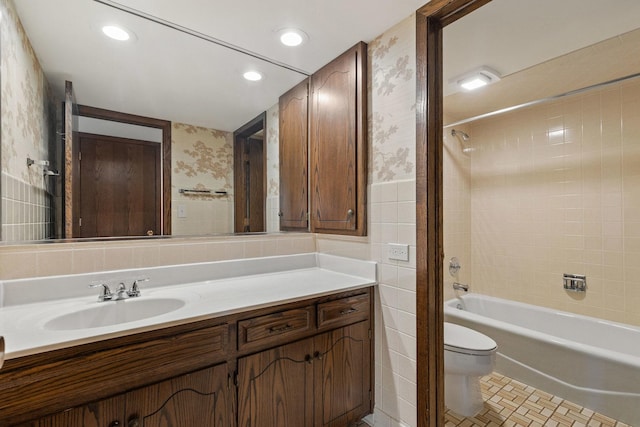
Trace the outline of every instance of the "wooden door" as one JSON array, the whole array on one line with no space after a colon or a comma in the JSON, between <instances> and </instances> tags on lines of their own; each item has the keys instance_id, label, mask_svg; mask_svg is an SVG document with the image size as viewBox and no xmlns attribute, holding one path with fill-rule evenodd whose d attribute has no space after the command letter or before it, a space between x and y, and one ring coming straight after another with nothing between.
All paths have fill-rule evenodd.
<instances>
[{"instance_id":1,"label":"wooden door","mask_svg":"<svg viewBox=\"0 0 640 427\"><path fill-rule=\"evenodd\" d=\"M366 164L367 160L366 89L366 44L361 42L315 73L311 78L310 133L311 202L312 208L311 221L312 231L317 232L362 235L366 235Z\"/></svg>"},{"instance_id":2,"label":"wooden door","mask_svg":"<svg viewBox=\"0 0 640 427\"><path fill-rule=\"evenodd\" d=\"M307 339L299 342L282 346L239 359L238 364L238 427L313 427L313 371L310 353L313 339Z\"/></svg>"},{"instance_id":3,"label":"wooden door","mask_svg":"<svg viewBox=\"0 0 640 427\"><path fill-rule=\"evenodd\" d=\"M370 353L371 355L370 323L365 321L317 336L314 343L314 375L316 387L315 406L316 415L315 426L332 427L342 427L350 425L372 411Z\"/></svg>"},{"instance_id":4,"label":"wooden door","mask_svg":"<svg viewBox=\"0 0 640 427\"><path fill-rule=\"evenodd\" d=\"M75 408L22 425L24 427L108 427L125 426L124 405L124 397L122 395L89 404L81 407Z\"/></svg>"},{"instance_id":5,"label":"wooden door","mask_svg":"<svg viewBox=\"0 0 640 427\"><path fill-rule=\"evenodd\" d=\"M253 138L238 138L235 143L234 152L235 231L240 232L265 232L265 193L266 185L265 181L264 152L264 140Z\"/></svg>"},{"instance_id":6,"label":"wooden door","mask_svg":"<svg viewBox=\"0 0 640 427\"><path fill-rule=\"evenodd\" d=\"M128 393L126 397L126 425L134 427L229 427L231 423L229 413L228 372L226 363L214 367L181 376Z\"/></svg>"},{"instance_id":7,"label":"wooden door","mask_svg":"<svg viewBox=\"0 0 640 427\"><path fill-rule=\"evenodd\" d=\"M141 236L161 233L160 151L162 147L157 143L96 135L80 134L78 158L80 168L77 199L79 203L79 210L74 215L74 237L133 236Z\"/></svg>"},{"instance_id":8,"label":"wooden door","mask_svg":"<svg viewBox=\"0 0 640 427\"><path fill-rule=\"evenodd\" d=\"M308 175L307 170L308 154L308 79L305 80L280 97L279 102L279 204L280 230L297 231L308 230Z\"/></svg>"},{"instance_id":9,"label":"wooden door","mask_svg":"<svg viewBox=\"0 0 640 427\"><path fill-rule=\"evenodd\" d=\"M265 213L266 199L266 155L263 138L266 121L266 113L262 113L238 129L234 133L234 232L263 232L266 228L266 217Z\"/></svg>"}]
</instances>

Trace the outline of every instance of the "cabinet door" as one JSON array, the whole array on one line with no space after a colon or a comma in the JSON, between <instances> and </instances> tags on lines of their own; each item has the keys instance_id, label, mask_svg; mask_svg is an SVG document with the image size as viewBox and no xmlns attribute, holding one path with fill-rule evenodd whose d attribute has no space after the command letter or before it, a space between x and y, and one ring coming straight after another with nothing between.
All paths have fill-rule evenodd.
<instances>
[{"instance_id":1,"label":"cabinet door","mask_svg":"<svg viewBox=\"0 0 640 427\"><path fill-rule=\"evenodd\" d=\"M366 178L367 146L366 99L366 44L361 42L315 73L311 78L310 135L311 200L312 206L311 218L312 232L362 235L366 235Z\"/></svg>"},{"instance_id":2,"label":"cabinet door","mask_svg":"<svg viewBox=\"0 0 640 427\"><path fill-rule=\"evenodd\" d=\"M279 206L280 230L308 230L307 214L308 210L308 196L307 192L308 184L307 164L308 126L308 78L279 98Z\"/></svg>"},{"instance_id":3,"label":"cabinet door","mask_svg":"<svg viewBox=\"0 0 640 427\"><path fill-rule=\"evenodd\" d=\"M313 371L310 353L314 339L307 339L299 342L264 351L238 360L238 427L313 427Z\"/></svg>"},{"instance_id":4,"label":"cabinet door","mask_svg":"<svg viewBox=\"0 0 640 427\"><path fill-rule=\"evenodd\" d=\"M24 424L22 427L108 427L125 426L124 419L124 396L116 396L116 397L103 400L72 409L50 416L45 417L41 419L31 423Z\"/></svg>"},{"instance_id":5,"label":"cabinet door","mask_svg":"<svg viewBox=\"0 0 640 427\"><path fill-rule=\"evenodd\" d=\"M314 373L316 394L315 398L316 426L344 427L360 419L371 411L371 340L369 336L370 323L365 321L317 336L314 343Z\"/></svg>"},{"instance_id":6,"label":"cabinet door","mask_svg":"<svg viewBox=\"0 0 640 427\"><path fill-rule=\"evenodd\" d=\"M230 427L228 392L228 372L226 363L214 367L181 376L128 393L126 399L127 427Z\"/></svg>"}]
</instances>

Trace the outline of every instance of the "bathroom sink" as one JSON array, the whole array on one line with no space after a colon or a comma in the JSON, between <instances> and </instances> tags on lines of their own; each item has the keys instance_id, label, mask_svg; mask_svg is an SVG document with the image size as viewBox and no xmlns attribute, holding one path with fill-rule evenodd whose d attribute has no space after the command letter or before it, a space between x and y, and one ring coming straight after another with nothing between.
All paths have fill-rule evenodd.
<instances>
[{"instance_id":1,"label":"bathroom sink","mask_svg":"<svg viewBox=\"0 0 640 427\"><path fill-rule=\"evenodd\" d=\"M93 328L115 325L144 319L168 313L177 310L185 305L185 301L177 298L143 298L137 299L130 299L118 301L96 303L90 308L80 310L60 315L51 319L44 324L43 328L47 330L73 330Z\"/></svg>"}]
</instances>

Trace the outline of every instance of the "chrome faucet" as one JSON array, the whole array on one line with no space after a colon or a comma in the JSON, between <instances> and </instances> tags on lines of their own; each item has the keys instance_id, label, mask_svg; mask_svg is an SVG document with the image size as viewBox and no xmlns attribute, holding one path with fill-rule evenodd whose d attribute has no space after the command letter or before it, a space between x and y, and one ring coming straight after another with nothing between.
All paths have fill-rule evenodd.
<instances>
[{"instance_id":1,"label":"chrome faucet","mask_svg":"<svg viewBox=\"0 0 640 427\"><path fill-rule=\"evenodd\" d=\"M454 282L453 285L453 289L458 291L460 290L466 292L470 291L469 290L469 286L468 285L456 282Z\"/></svg>"},{"instance_id":2,"label":"chrome faucet","mask_svg":"<svg viewBox=\"0 0 640 427\"><path fill-rule=\"evenodd\" d=\"M94 283L89 285L90 288L102 287L101 293L97 299L101 302L105 301L109 301L112 299L113 295L109 287L104 283Z\"/></svg>"},{"instance_id":3,"label":"chrome faucet","mask_svg":"<svg viewBox=\"0 0 640 427\"><path fill-rule=\"evenodd\" d=\"M141 294L138 283L149 281L149 278L135 279L130 289L127 288L124 282L119 283L116 291L112 292L108 285L104 283L95 283L89 284L89 288L102 287L101 293L98 297L98 301L102 302L107 301L117 301L140 296Z\"/></svg>"},{"instance_id":4,"label":"chrome faucet","mask_svg":"<svg viewBox=\"0 0 640 427\"><path fill-rule=\"evenodd\" d=\"M115 295L113 295L111 299L112 301L116 301L130 298L131 294L130 296L128 289L127 291L126 285L122 282L120 282L117 289L115 293Z\"/></svg>"}]
</instances>

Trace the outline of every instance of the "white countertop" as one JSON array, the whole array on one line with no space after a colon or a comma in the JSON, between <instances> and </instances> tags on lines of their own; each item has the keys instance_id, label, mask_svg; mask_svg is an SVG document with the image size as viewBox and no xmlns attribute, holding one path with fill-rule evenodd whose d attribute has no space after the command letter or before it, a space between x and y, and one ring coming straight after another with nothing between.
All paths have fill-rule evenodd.
<instances>
[{"instance_id":1,"label":"white countertop","mask_svg":"<svg viewBox=\"0 0 640 427\"><path fill-rule=\"evenodd\" d=\"M320 254L299 255L206 263L82 275L62 276L41 279L0 282L0 301L4 306L0 308L0 334L5 340L5 360L96 341L227 315L243 311L371 286L376 283L376 266L374 262L357 260ZM43 325L60 315L90 308L103 304L127 304L147 298L178 298L185 302L184 306L168 313L120 324L73 330L47 330ZM87 290L86 284L111 277L150 277L149 287L141 287L142 296L122 301L97 302L98 289ZM65 298L50 300L45 295L64 295ZM195 280L207 275L208 269L211 280ZM83 295L69 295L71 289L75 289ZM175 284L161 280L171 276ZM180 282L174 279L176 275L183 277ZM61 291L56 293L56 284ZM243 274L247 270L252 274ZM157 286L150 285L155 281Z\"/></svg>"}]
</instances>

